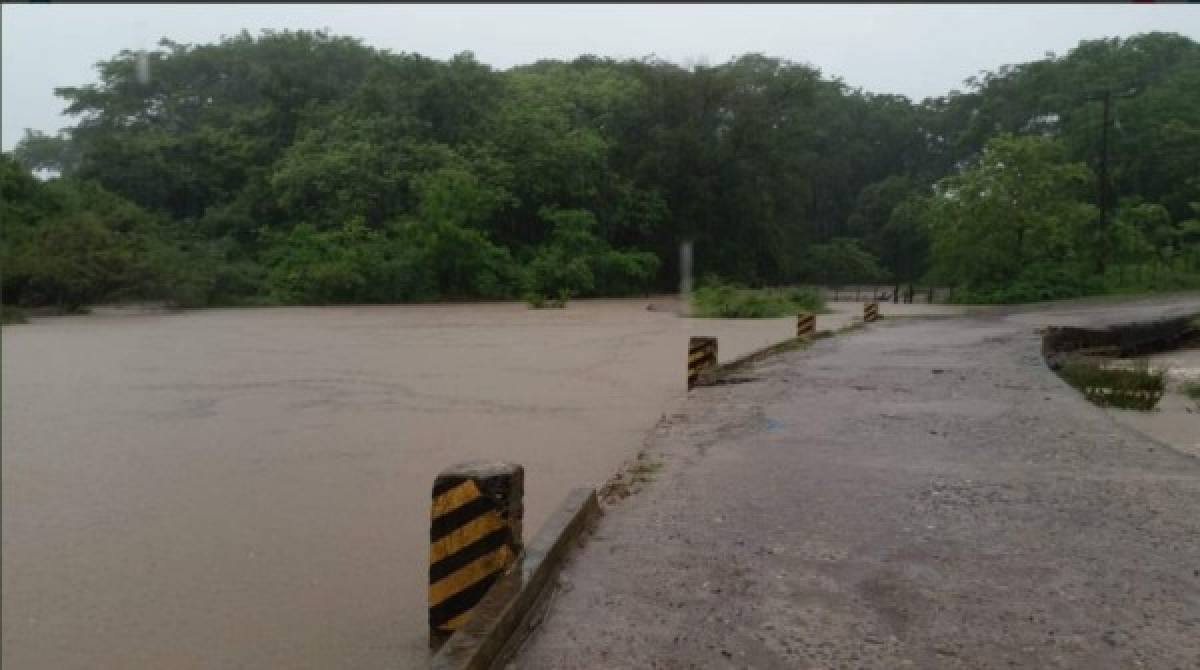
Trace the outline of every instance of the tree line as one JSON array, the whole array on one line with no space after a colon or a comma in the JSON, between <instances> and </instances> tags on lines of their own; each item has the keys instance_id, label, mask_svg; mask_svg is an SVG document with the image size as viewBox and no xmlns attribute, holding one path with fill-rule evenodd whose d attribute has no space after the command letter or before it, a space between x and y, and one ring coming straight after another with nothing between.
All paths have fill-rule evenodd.
<instances>
[{"instance_id":1,"label":"tree line","mask_svg":"<svg viewBox=\"0 0 1200 670\"><path fill-rule=\"evenodd\" d=\"M427 301L436 299L616 295L677 288L680 242L692 240L697 273L751 286L809 283L934 281L958 287L964 299L1005 302L1123 290L1200 287L1200 44L1174 33L1084 41L1068 53L978 74L945 96L917 101L862 91L805 64L750 53L720 65L685 67L656 59L618 60L588 56L495 70L465 52L446 61L370 48L356 39L319 32L262 32L195 46L164 40L151 52L124 51L98 65L98 82L55 90L75 124L53 135L30 131L0 162L0 258L5 304L79 306L102 300L151 297L185 305Z\"/></svg>"}]
</instances>

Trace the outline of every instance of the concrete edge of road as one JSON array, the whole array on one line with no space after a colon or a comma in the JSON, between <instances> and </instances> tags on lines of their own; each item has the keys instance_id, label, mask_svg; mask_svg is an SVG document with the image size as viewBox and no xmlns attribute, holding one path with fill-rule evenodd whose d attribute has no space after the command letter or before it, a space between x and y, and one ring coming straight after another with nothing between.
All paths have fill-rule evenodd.
<instances>
[{"instance_id":1,"label":"concrete edge of road","mask_svg":"<svg viewBox=\"0 0 1200 670\"><path fill-rule=\"evenodd\" d=\"M816 339L832 336L829 331L819 331L815 337L793 337L758 349L727 362L718 365L708 373L707 383L719 382L723 377L740 370L756 362L763 360L779 353L807 348Z\"/></svg>"},{"instance_id":2,"label":"concrete edge of road","mask_svg":"<svg viewBox=\"0 0 1200 670\"><path fill-rule=\"evenodd\" d=\"M701 383L697 386L703 386L719 384L721 379L750 365L780 353L806 349L818 340L824 339L860 330L871 325L858 320L836 330L818 330L811 336L792 337L760 348L717 366L701 373Z\"/></svg>"},{"instance_id":3,"label":"concrete edge of road","mask_svg":"<svg viewBox=\"0 0 1200 670\"><path fill-rule=\"evenodd\" d=\"M510 657L538 623L536 615L545 601L548 586L566 558L572 543L588 528L601 513L596 491L589 488L579 488L571 491L542 527L532 541L526 544L515 566L492 586L474 610L468 622L451 636L433 658L430 667L436 670L484 670L500 666Z\"/></svg>"}]
</instances>

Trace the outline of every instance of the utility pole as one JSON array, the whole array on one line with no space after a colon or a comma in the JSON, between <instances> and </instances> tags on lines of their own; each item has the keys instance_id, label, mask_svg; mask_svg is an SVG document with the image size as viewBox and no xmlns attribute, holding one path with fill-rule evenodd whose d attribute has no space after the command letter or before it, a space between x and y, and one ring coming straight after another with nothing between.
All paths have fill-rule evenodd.
<instances>
[{"instance_id":1,"label":"utility pole","mask_svg":"<svg viewBox=\"0 0 1200 670\"><path fill-rule=\"evenodd\" d=\"M1087 97L1091 100L1099 100L1103 102L1101 144L1101 152L1098 173L1098 202L1100 213L1097 226L1100 234L1099 244L1101 252L1097 257L1097 272L1103 275L1109 253L1106 235L1114 205L1114 190L1110 179L1109 166L1109 128L1111 124L1111 111L1113 95L1111 88L1106 88L1100 94ZM1136 87L1117 95L1115 97L1131 97L1137 93Z\"/></svg>"},{"instance_id":2,"label":"utility pole","mask_svg":"<svg viewBox=\"0 0 1200 670\"><path fill-rule=\"evenodd\" d=\"M1102 226L1107 227L1108 225L1111 206L1111 194L1112 190L1109 178L1109 142L1110 108L1112 95L1110 90L1104 90L1103 97L1102 146L1098 178L1099 178L1099 197L1100 219Z\"/></svg>"}]
</instances>

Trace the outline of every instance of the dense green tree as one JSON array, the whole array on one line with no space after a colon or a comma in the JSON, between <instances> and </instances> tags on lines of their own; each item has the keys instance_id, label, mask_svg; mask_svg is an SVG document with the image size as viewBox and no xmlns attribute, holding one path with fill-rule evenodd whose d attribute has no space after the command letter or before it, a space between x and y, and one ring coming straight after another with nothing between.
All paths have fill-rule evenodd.
<instances>
[{"instance_id":1,"label":"dense green tree","mask_svg":"<svg viewBox=\"0 0 1200 670\"><path fill-rule=\"evenodd\" d=\"M658 268L658 258L649 252L630 250L624 251L613 249L595 233L598 226L593 214L585 210L544 208L539 215L551 225L552 231L548 243L538 249L530 264L527 291L544 296L625 295L647 284Z\"/></svg>"},{"instance_id":2,"label":"dense green tree","mask_svg":"<svg viewBox=\"0 0 1200 670\"><path fill-rule=\"evenodd\" d=\"M159 221L133 204L93 184L59 180L51 183L38 182L6 155L0 162L0 265L3 269L3 302L26 305L54 304L71 311L98 300L145 295L156 291L169 270L154 263L156 249L166 243Z\"/></svg>"},{"instance_id":3,"label":"dense green tree","mask_svg":"<svg viewBox=\"0 0 1200 670\"><path fill-rule=\"evenodd\" d=\"M1088 236L1088 224L1096 218L1096 208L1083 199L1092 176L1085 164L1068 162L1061 142L1041 137L1003 135L990 139L978 162L962 173L940 181L930 209L932 228L934 269L939 277L980 293L1001 290L1023 283L1040 286L1060 281L1059 270L1082 271L1087 251L1078 244Z\"/></svg>"},{"instance_id":4,"label":"dense green tree","mask_svg":"<svg viewBox=\"0 0 1200 670\"><path fill-rule=\"evenodd\" d=\"M913 283L922 279L929 270L930 241L929 236L929 200L913 194L893 207L886 222L876 237L881 263L897 283Z\"/></svg>"},{"instance_id":5,"label":"dense green tree","mask_svg":"<svg viewBox=\"0 0 1200 670\"><path fill-rule=\"evenodd\" d=\"M877 282L889 279L888 273L880 266L876 257L862 247L858 240L838 237L824 243L811 246L807 254L806 276L816 283L838 285L853 282Z\"/></svg>"},{"instance_id":6,"label":"dense green tree","mask_svg":"<svg viewBox=\"0 0 1200 670\"><path fill-rule=\"evenodd\" d=\"M714 65L681 66L656 59L620 60L590 56L495 70L465 52L446 60L373 49L355 39L318 32L264 32L196 46L164 40L149 52L123 51L98 65L96 82L57 89L74 124L53 135L29 131L0 168L4 191L3 285L5 301L77 303L124 297L157 297L188 305L235 302L379 302L467 297L513 297L525 292L608 295L677 287L680 243L693 241L696 271L752 286L803 281L944 281L962 285L976 299L1001 300L1096 291L1200 284L1196 205L1200 200L1200 44L1168 32L1084 41L1067 53L977 73L958 91L921 102L859 90L806 64L751 53ZM29 172L60 177L40 183Z\"/></svg>"}]
</instances>

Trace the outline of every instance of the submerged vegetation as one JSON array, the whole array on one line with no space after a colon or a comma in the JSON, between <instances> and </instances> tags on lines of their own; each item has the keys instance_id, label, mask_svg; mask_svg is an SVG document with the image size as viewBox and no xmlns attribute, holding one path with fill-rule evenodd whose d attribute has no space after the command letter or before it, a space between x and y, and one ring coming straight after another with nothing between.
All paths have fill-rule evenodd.
<instances>
[{"instance_id":1,"label":"submerged vegetation","mask_svg":"<svg viewBox=\"0 0 1200 670\"><path fill-rule=\"evenodd\" d=\"M74 124L56 134L30 133L0 161L0 263L4 304L75 309L101 300L154 299L181 305L428 301L449 298L530 298L530 304L675 289L679 281L679 243L693 240L696 271L751 286L880 282L937 282L969 302L1012 302L1099 293L1200 288L1200 43L1170 32L1084 41L1069 52L971 77L963 90L920 101L859 90L808 65L751 53L715 66L683 67L657 59L615 60L590 56L496 70L464 53L444 61L371 48L354 39L317 32L263 32L194 46L165 40L146 54L124 51L99 64L99 80L56 90ZM767 317L804 302L793 295L715 289L697 299L706 308Z\"/></svg>"},{"instance_id":2,"label":"submerged vegetation","mask_svg":"<svg viewBox=\"0 0 1200 670\"><path fill-rule=\"evenodd\" d=\"M1059 370L1059 374L1071 385L1082 392L1090 400L1098 405L1147 411L1154 408L1163 393L1165 385L1165 371L1153 369L1143 361L1136 364L1131 368L1116 368L1082 357L1075 357L1066 361Z\"/></svg>"},{"instance_id":3,"label":"submerged vegetation","mask_svg":"<svg viewBox=\"0 0 1200 670\"><path fill-rule=\"evenodd\" d=\"M691 297L692 315L698 317L729 318L772 318L795 315L801 312L817 313L824 310L825 302L817 291L808 287L751 289L739 285L723 283L715 279L709 279L705 284L694 291Z\"/></svg>"}]
</instances>

